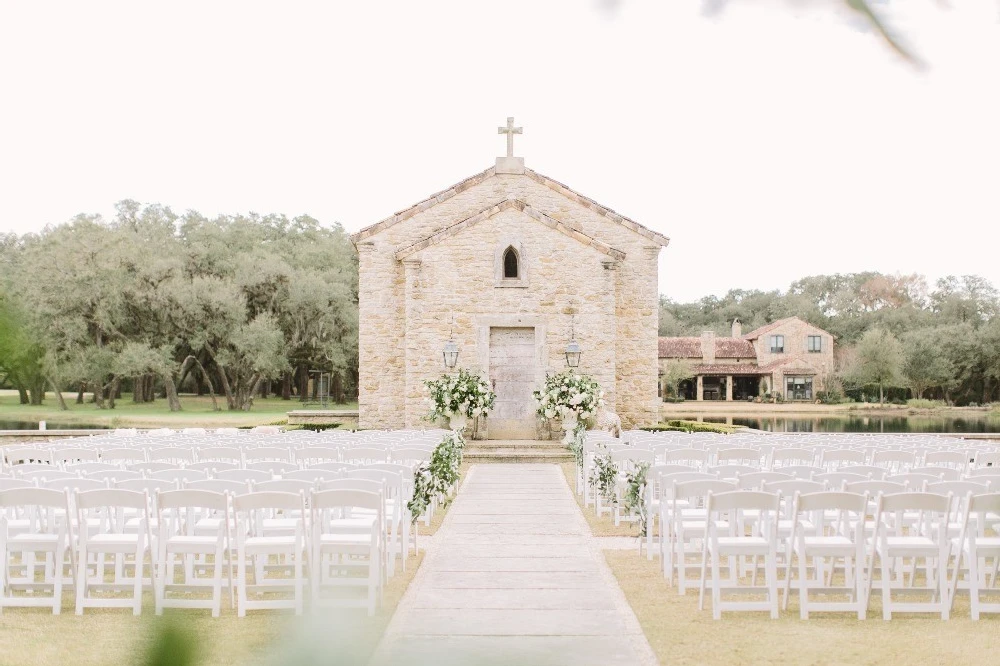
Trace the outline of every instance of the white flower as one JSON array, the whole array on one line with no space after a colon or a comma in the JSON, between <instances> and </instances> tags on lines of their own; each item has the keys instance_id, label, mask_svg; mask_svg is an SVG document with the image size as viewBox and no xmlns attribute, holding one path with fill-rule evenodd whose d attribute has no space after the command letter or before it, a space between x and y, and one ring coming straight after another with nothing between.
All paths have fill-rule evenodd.
<instances>
[{"instance_id":1,"label":"white flower","mask_svg":"<svg viewBox=\"0 0 1000 666\"><path fill-rule=\"evenodd\" d=\"M550 408L545 410L545 418L550 419L554 417L555 416L555 412L554 410Z\"/></svg>"}]
</instances>

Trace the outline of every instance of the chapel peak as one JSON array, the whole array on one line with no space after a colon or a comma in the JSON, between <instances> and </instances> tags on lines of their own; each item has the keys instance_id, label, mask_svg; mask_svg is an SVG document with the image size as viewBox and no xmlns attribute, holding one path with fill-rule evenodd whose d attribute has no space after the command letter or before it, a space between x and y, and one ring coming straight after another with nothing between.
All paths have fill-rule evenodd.
<instances>
[{"instance_id":1,"label":"chapel peak","mask_svg":"<svg viewBox=\"0 0 1000 666\"><path fill-rule=\"evenodd\" d=\"M515 157L513 153L513 142L514 134L523 134L523 127L514 127L514 117L508 117L506 126L502 126L498 127L498 134L506 134L506 155L497 157L495 170L497 174L519 174L525 174L524 157Z\"/></svg>"}]
</instances>

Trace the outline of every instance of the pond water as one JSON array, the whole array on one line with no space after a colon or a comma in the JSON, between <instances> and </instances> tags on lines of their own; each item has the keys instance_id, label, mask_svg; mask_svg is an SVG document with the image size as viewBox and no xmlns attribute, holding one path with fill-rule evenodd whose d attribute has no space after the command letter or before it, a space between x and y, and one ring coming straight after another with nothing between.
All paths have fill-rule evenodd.
<instances>
[{"instance_id":1,"label":"pond water","mask_svg":"<svg viewBox=\"0 0 1000 666\"><path fill-rule=\"evenodd\" d=\"M704 421L741 425L760 430L776 432L835 432L870 433L1000 433L1000 418L986 417L914 416L870 416L845 414L834 416L794 416L734 417L704 416Z\"/></svg>"},{"instance_id":2,"label":"pond water","mask_svg":"<svg viewBox=\"0 0 1000 666\"><path fill-rule=\"evenodd\" d=\"M48 422L46 426L48 430L80 430L107 429L107 426L102 425L75 423L54 423ZM0 430L37 430L39 425L38 421L10 421L0 420Z\"/></svg>"}]
</instances>

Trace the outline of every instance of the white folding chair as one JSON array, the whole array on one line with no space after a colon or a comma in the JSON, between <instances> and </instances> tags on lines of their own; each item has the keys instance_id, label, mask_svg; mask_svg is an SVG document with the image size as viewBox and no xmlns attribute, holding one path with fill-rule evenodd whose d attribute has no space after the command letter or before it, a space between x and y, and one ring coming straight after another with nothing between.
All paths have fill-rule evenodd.
<instances>
[{"instance_id":1,"label":"white folding chair","mask_svg":"<svg viewBox=\"0 0 1000 666\"><path fill-rule=\"evenodd\" d=\"M703 541L699 607L703 608L706 586L711 586L713 619L721 619L722 611L769 611L771 619L777 619L779 607L777 573L777 545L775 524L780 510L781 495L756 491L734 491L708 494L706 506L708 525L708 536ZM738 526L742 523L739 513L746 510L758 512L759 533L749 535L738 532ZM737 561L744 557L753 557L753 577L749 585L740 585ZM733 594L766 594L766 601L724 599L726 592ZM765 581L763 587L756 584L759 558L763 559ZM722 558L727 558L729 580L724 582L721 577ZM708 577L709 570L711 574L710 583Z\"/></svg>"},{"instance_id":2,"label":"white folding chair","mask_svg":"<svg viewBox=\"0 0 1000 666\"><path fill-rule=\"evenodd\" d=\"M792 552L797 558L797 587L799 592L800 618L808 619L810 610L822 612L853 612L861 619L865 619L868 603L866 577L866 544L864 526L868 501L866 495L849 492L828 491L795 496L794 502L791 544ZM786 565L784 604L786 609L792 581L793 565L790 556ZM850 597L847 601L815 601L810 598L810 592ZM843 562L844 585L834 585L833 581L838 559ZM837 515L831 520L826 518L831 512Z\"/></svg>"},{"instance_id":3,"label":"white folding chair","mask_svg":"<svg viewBox=\"0 0 1000 666\"><path fill-rule=\"evenodd\" d=\"M305 583L305 508L303 495L295 493L272 491L268 492L254 492L233 497L233 505L236 526L238 615L243 618L250 609L293 609L297 615L302 615ZM275 535L266 533L265 522L269 520L284 520L291 515L298 515L293 520L291 534ZM291 592L291 598L276 598L274 594ZM255 574L252 585L248 574L250 567ZM272 557L277 559L277 564L269 564Z\"/></svg>"},{"instance_id":4,"label":"white folding chair","mask_svg":"<svg viewBox=\"0 0 1000 666\"><path fill-rule=\"evenodd\" d=\"M227 560L225 552L230 542L229 499L225 494L203 490L184 489L158 493L155 502L158 514L157 564L154 591L156 614L162 614L164 608L209 608L213 617L220 616L224 565ZM224 528L215 530L214 534L198 533L197 526L204 518L218 518ZM195 598L191 595L211 591L210 599ZM177 558L180 558L182 580L177 584ZM228 570L230 586L232 590L231 558ZM214 557L210 566L207 562L207 556ZM207 577L199 577L198 573L210 573ZM173 592L184 595L174 597Z\"/></svg>"},{"instance_id":5,"label":"white folding chair","mask_svg":"<svg viewBox=\"0 0 1000 666\"><path fill-rule=\"evenodd\" d=\"M871 564L877 554L880 564L883 619L890 620L893 612L940 613L943 620L948 618L951 604L947 573L949 565L950 541L947 535L953 496L918 492L908 492L879 496L875 516L875 533L872 539ZM899 602L893 596L893 592L909 595L922 594L931 596L929 601ZM918 586L915 582L919 559L924 561L924 585ZM908 567L911 580L906 584L905 575ZM916 514L914 518L904 520L904 514ZM869 579L869 591L872 586L872 575Z\"/></svg>"},{"instance_id":6,"label":"white folding chair","mask_svg":"<svg viewBox=\"0 0 1000 666\"><path fill-rule=\"evenodd\" d=\"M0 551L3 557L0 579L2 594L0 598L0 611L6 607L49 607L55 615L61 611L65 566L69 555L69 568L73 569L73 554L69 532L69 521L59 518L65 514L68 503L66 493L51 489L35 488L20 488L0 491ZM19 562L14 562L15 554L20 556ZM24 595L15 595L14 591L22 591Z\"/></svg>"},{"instance_id":7,"label":"white folding chair","mask_svg":"<svg viewBox=\"0 0 1000 666\"><path fill-rule=\"evenodd\" d=\"M961 580L969 592L971 620L979 620L982 613L1000 613L1000 589L996 585L998 564L1000 566L1000 537L993 535L987 536L981 528L990 514L1000 514L1000 493L970 494L966 498L962 521L963 527L961 534L952 544L956 551L954 570L951 582L951 603L953 603ZM986 578L987 560L992 560L992 570L988 584ZM982 599L988 594L994 600L987 602ZM965 563L964 578L962 564Z\"/></svg>"},{"instance_id":8,"label":"white folding chair","mask_svg":"<svg viewBox=\"0 0 1000 666\"><path fill-rule=\"evenodd\" d=\"M141 614L144 561L148 553L151 557L148 507L149 501L146 493L117 489L103 489L75 493L73 499L78 515L79 524L76 587L76 614L81 615L86 607L131 607L135 616ZM131 591L131 598L110 597L95 593ZM137 529L133 532L126 532L126 521L131 516L137 517ZM123 577L122 570L131 564L135 574L130 578ZM109 572L104 556L114 555L113 570ZM105 582L105 576L111 572L114 577L111 583ZM98 523L94 533L82 526L94 525Z\"/></svg>"},{"instance_id":9,"label":"white folding chair","mask_svg":"<svg viewBox=\"0 0 1000 666\"><path fill-rule=\"evenodd\" d=\"M384 498L378 493L361 490L335 489L315 492L312 497L312 564L312 599L315 606L363 605L372 616L382 601L382 583L384 576L381 568L384 561ZM354 600L323 596L324 588L342 588L346 587L362 588L367 592L360 602Z\"/></svg>"},{"instance_id":10,"label":"white folding chair","mask_svg":"<svg viewBox=\"0 0 1000 666\"><path fill-rule=\"evenodd\" d=\"M697 570L697 565L688 561L690 557L701 552L700 546L707 537L708 529L707 496L713 492L719 493L737 490L735 481L718 479L700 479L680 480L688 475L683 473L672 475L671 487L663 501L669 501L670 509L664 513L664 522L663 529L666 536L665 542L668 546L664 554L663 569L669 584L673 584L673 578L676 573L678 593L682 595L686 593L689 569Z\"/></svg>"}]
</instances>

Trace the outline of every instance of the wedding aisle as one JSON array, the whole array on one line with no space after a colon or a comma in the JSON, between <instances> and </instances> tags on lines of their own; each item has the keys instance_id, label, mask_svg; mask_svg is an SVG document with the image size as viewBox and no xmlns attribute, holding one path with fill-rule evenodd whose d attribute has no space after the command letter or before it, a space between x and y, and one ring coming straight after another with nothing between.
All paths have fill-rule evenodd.
<instances>
[{"instance_id":1,"label":"wedding aisle","mask_svg":"<svg viewBox=\"0 0 1000 666\"><path fill-rule=\"evenodd\" d=\"M656 664L655 657L621 591L612 576L557 464L483 464L473 465L417 575L400 604L374 660L376 664L455 665L470 666L517 665L631 666Z\"/></svg>"}]
</instances>

